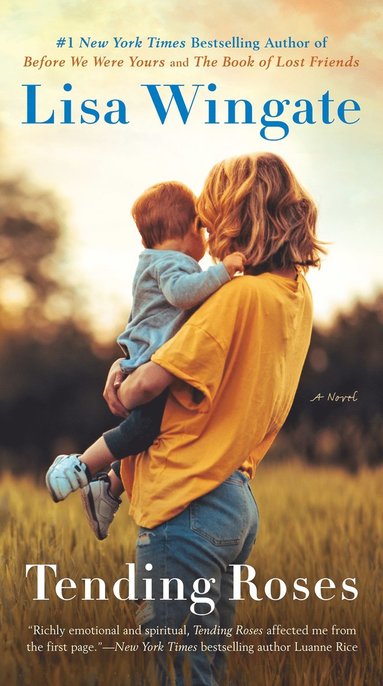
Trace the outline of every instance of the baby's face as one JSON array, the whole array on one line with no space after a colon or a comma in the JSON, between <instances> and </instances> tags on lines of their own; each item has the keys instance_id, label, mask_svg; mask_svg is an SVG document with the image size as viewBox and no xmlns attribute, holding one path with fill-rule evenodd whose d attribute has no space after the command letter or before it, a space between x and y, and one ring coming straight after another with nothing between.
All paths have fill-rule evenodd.
<instances>
[{"instance_id":1,"label":"baby's face","mask_svg":"<svg viewBox=\"0 0 383 686\"><path fill-rule=\"evenodd\" d=\"M206 251L206 242L205 229L201 224L200 219L197 217L191 225L189 231L185 237L187 245L187 253L192 257L198 262L202 259Z\"/></svg>"}]
</instances>

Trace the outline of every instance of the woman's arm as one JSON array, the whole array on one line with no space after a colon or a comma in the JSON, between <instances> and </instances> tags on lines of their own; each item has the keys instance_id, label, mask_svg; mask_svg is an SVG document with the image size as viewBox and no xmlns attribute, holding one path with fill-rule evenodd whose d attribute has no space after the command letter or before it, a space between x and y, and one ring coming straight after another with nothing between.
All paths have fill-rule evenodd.
<instances>
[{"instance_id":1,"label":"woman's arm","mask_svg":"<svg viewBox=\"0 0 383 686\"><path fill-rule=\"evenodd\" d=\"M109 373L104 391L104 398L112 412L120 416L126 416L129 410L135 407L146 403L156 397L171 384L175 377L163 368L152 362L142 365L126 378L119 374L117 370L117 362L119 367L119 361L116 361L112 366Z\"/></svg>"}]
</instances>

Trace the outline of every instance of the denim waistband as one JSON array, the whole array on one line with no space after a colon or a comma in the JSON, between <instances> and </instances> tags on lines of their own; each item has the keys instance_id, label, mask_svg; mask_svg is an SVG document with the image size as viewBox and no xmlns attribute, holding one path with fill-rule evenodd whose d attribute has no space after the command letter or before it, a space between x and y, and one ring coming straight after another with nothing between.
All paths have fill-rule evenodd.
<instances>
[{"instance_id":1,"label":"denim waistband","mask_svg":"<svg viewBox=\"0 0 383 686\"><path fill-rule=\"evenodd\" d=\"M227 478L230 479L234 477L234 478L238 478L245 483L249 483L250 481L248 476L245 472L240 469L236 470Z\"/></svg>"}]
</instances>

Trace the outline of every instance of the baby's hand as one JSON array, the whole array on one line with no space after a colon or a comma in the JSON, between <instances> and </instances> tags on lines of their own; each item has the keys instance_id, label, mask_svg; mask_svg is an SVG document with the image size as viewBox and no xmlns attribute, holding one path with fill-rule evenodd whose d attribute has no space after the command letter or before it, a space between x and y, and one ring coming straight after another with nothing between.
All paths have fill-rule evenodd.
<instances>
[{"instance_id":1,"label":"baby's hand","mask_svg":"<svg viewBox=\"0 0 383 686\"><path fill-rule=\"evenodd\" d=\"M223 259L223 263L231 279L232 279L237 271L243 273L246 260L244 255L240 252L235 252L228 255Z\"/></svg>"}]
</instances>

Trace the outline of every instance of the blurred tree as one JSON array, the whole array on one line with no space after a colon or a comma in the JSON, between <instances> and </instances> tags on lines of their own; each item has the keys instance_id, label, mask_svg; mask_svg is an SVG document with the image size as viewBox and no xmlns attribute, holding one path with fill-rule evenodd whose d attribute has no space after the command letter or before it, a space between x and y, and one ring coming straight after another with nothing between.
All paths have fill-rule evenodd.
<instances>
[{"instance_id":1,"label":"blurred tree","mask_svg":"<svg viewBox=\"0 0 383 686\"><path fill-rule=\"evenodd\" d=\"M34 469L51 461L55 453L67 450L82 449L113 421L101 397L105 374L114 351L97 349L91 334L76 318L79 305L77 294L65 281L62 265L64 256L63 239L65 232L62 208L53 195L34 188L24 179L0 179L0 350L1 372L0 399L1 432L0 443L0 464L14 469Z\"/></svg>"},{"instance_id":2,"label":"blurred tree","mask_svg":"<svg viewBox=\"0 0 383 686\"><path fill-rule=\"evenodd\" d=\"M33 336L40 329L53 328L55 319L59 321L70 314L73 309L75 294L68 291L60 279L60 240L63 234L63 222L59 218L61 211L52 195L36 190L24 179L0 179L0 325L3 330L30 330ZM55 316L57 308L60 312Z\"/></svg>"},{"instance_id":3,"label":"blurred tree","mask_svg":"<svg viewBox=\"0 0 383 686\"><path fill-rule=\"evenodd\" d=\"M285 427L284 441L290 453L298 453L311 463L341 464L353 472L366 465L374 466L383 462L383 423L382 419L383 399L383 294L379 294L370 304L357 303L348 314L340 313L328 330L314 330L310 349L295 402ZM342 401L342 396L351 397Z\"/></svg>"}]
</instances>

